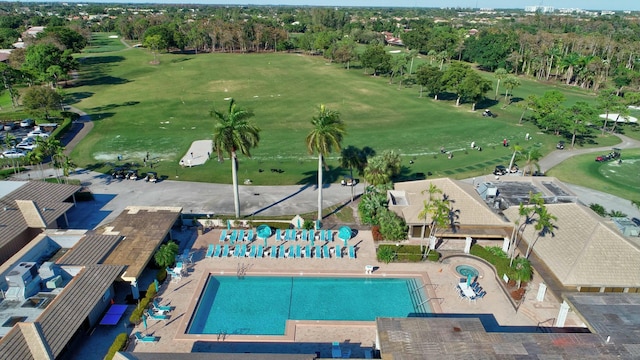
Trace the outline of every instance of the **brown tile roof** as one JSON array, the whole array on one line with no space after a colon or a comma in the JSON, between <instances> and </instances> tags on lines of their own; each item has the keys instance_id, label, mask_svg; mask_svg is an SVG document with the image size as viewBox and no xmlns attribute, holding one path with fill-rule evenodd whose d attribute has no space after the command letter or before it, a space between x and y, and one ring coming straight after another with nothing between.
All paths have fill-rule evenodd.
<instances>
[{"instance_id":1,"label":"brown tile roof","mask_svg":"<svg viewBox=\"0 0 640 360\"><path fill-rule=\"evenodd\" d=\"M41 327L42 333L54 356L58 357L63 351L73 336L81 326L90 313L103 299L103 295L124 270L124 266L94 265L83 268L44 311L37 320ZM0 353L3 359L34 359L29 349L24 336L17 326L10 330L8 334L0 340Z\"/></svg>"},{"instance_id":2,"label":"brown tile roof","mask_svg":"<svg viewBox=\"0 0 640 360\"><path fill-rule=\"evenodd\" d=\"M137 279L144 269L156 250L165 238L173 225L180 216L182 208L176 207L129 206L115 219L110 224L108 234L118 234L125 237L104 261L104 264L127 265L127 270L122 278L127 281Z\"/></svg>"},{"instance_id":3,"label":"brown tile roof","mask_svg":"<svg viewBox=\"0 0 640 360\"><path fill-rule=\"evenodd\" d=\"M523 242L535 241L533 250L536 254L565 286L587 286L640 287L640 248L628 240L613 226L584 206L574 203L566 204L546 204L548 212L557 217L553 233L538 237L533 224L526 226L523 235ZM518 218L518 207L511 207L503 212L506 216L514 221Z\"/></svg>"},{"instance_id":4,"label":"brown tile roof","mask_svg":"<svg viewBox=\"0 0 640 360\"><path fill-rule=\"evenodd\" d=\"M459 217L458 221L460 225L486 225L503 226L508 225L507 221L499 215L493 212L484 202L477 193L473 185L447 178L438 179L404 182L394 184L394 190L388 192L393 196L401 196L407 203L395 205L390 204L389 208L403 217L408 224L423 224L425 219L418 216L424 206L424 201L428 199L428 194L422 194L422 190L427 190L432 183L443 192L442 196L446 195L451 201L451 205L454 211L459 209Z\"/></svg>"}]
</instances>

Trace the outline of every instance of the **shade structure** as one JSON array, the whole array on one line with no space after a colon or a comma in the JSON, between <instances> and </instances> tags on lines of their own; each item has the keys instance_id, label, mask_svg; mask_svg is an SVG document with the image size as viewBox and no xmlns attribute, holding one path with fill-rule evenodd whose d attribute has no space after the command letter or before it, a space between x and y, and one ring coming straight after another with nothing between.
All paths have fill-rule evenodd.
<instances>
[{"instance_id":1,"label":"shade structure","mask_svg":"<svg viewBox=\"0 0 640 360\"><path fill-rule=\"evenodd\" d=\"M338 233L338 237L344 241L345 245L346 247L347 245L348 240L350 240L352 233L351 228L347 226L343 226L339 228Z\"/></svg>"},{"instance_id":2,"label":"shade structure","mask_svg":"<svg viewBox=\"0 0 640 360\"><path fill-rule=\"evenodd\" d=\"M260 225L256 228L256 233L259 238L263 238L265 242L265 246L266 246L266 242L268 237L270 237L272 233L271 229L268 225L264 224Z\"/></svg>"}]
</instances>

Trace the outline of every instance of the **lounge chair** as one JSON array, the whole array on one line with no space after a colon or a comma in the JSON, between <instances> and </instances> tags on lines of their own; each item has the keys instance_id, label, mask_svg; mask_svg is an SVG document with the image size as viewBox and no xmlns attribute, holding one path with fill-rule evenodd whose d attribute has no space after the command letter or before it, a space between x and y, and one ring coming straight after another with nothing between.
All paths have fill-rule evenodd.
<instances>
[{"instance_id":1,"label":"lounge chair","mask_svg":"<svg viewBox=\"0 0 640 360\"><path fill-rule=\"evenodd\" d=\"M258 245L256 255L256 257L261 258L264 256L264 246L262 245Z\"/></svg>"},{"instance_id":2,"label":"lounge chair","mask_svg":"<svg viewBox=\"0 0 640 360\"><path fill-rule=\"evenodd\" d=\"M286 251L284 243L283 245L280 245L278 251L278 258L283 258L287 256Z\"/></svg>"},{"instance_id":3,"label":"lounge chair","mask_svg":"<svg viewBox=\"0 0 640 360\"><path fill-rule=\"evenodd\" d=\"M348 249L349 258L351 259L355 259L356 257L355 251L355 247L353 246L349 246Z\"/></svg>"},{"instance_id":4,"label":"lounge chair","mask_svg":"<svg viewBox=\"0 0 640 360\"><path fill-rule=\"evenodd\" d=\"M213 255L214 249L215 251L215 246L213 244L209 244L205 257L206 258L211 258Z\"/></svg>"},{"instance_id":5,"label":"lounge chair","mask_svg":"<svg viewBox=\"0 0 640 360\"><path fill-rule=\"evenodd\" d=\"M257 247L256 245L252 245L250 251L246 256L251 258L255 258L257 249Z\"/></svg>"},{"instance_id":6,"label":"lounge chair","mask_svg":"<svg viewBox=\"0 0 640 360\"><path fill-rule=\"evenodd\" d=\"M276 241L282 241L282 233L281 229L276 229Z\"/></svg>"},{"instance_id":7,"label":"lounge chair","mask_svg":"<svg viewBox=\"0 0 640 360\"><path fill-rule=\"evenodd\" d=\"M333 231L331 230L327 230L326 234L327 236L327 241L332 242L334 241L333 235Z\"/></svg>"},{"instance_id":8,"label":"lounge chair","mask_svg":"<svg viewBox=\"0 0 640 360\"><path fill-rule=\"evenodd\" d=\"M278 247L274 245L275 246L271 246L270 251L270 258L274 259L277 258L278 251Z\"/></svg>"},{"instance_id":9,"label":"lounge chair","mask_svg":"<svg viewBox=\"0 0 640 360\"><path fill-rule=\"evenodd\" d=\"M147 343L155 343L159 340L154 336L144 335L140 332L136 332L134 333L135 339L135 343L140 343L138 342Z\"/></svg>"},{"instance_id":10,"label":"lounge chair","mask_svg":"<svg viewBox=\"0 0 640 360\"><path fill-rule=\"evenodd\" d=\"M295 256L295 249L294 245L291 245L286 249L285 253L285 257L289 257L294 258Z\"/></svg>"},{"instance_id":11,"label":"lounge chair","mask_svg":"<svg viewBox=\"0 0 640 360\"><path fill-rule=\"evenodd\" d=\"M244 230L239 230L238 235L238 239L236 240L240 241L244 241L245 239L245 235Z\"/></svg>"},{"instance_id":12,"label":"lounge chair","mask_svg":"<svg viewBox=\"0 0 640 360\"><path fill-rule=\"evenodd\" d=\"M300 245L296 245L295 248L294 257L296 258L300 258L302 257L301 252L301 247Z\"/></svg>"},{"instance_id":13,"label":"lounge chair","mask_svg":"<svg viewBox=\"0 0 640 360\"><path fill-rule=\"evenodd\" d=\"M214 258L220 257L222 250L222 246L218 244L215 248L213 255Z\"/></svg>"},{"instance_id":14,"label":"lounge chair","mask_svg":"<svg viewBox=\"0 0 640 360\"><path fill-rule=\"evenodd\" d=\"M341 350L339 342L333 342L332 347L332 358L342 358L342 350Z\"/></svg>"},{"instance_id":15,"label":"lounge chair","mask_svg":"<svg viewBox=\"0 0 640 360\"><path fill-rule=\"evenodd\" d=\"M311 252L311 247L312 246L308 245L306 247L305 245L304 253L305 258L310 258L312 257Z\"/></svg>"},{"instance_id":16,"label":"lounge chair","mask_svg":"<svg viewBox=\"0 0 640 360\"><path fill-rule=\"evenodd\" d=\"M313 230L309 230L308 237L309 241L314 240L315 240L315 232Z\"/></svg>"},{"instance_id":17,"label":"lounge chair","mask_svg":"<svg viewBox=\"0 0 640 360\"><path fill-rule=\"evenodd\" d=\"M147 316L152 319L154 320L165 321L169 319L169 316L167 315L153 314L155 313L151 312L147 311Z\"/></svg>"},{"instance_id":18,"label":"lounge chair","mask_svg":"<svg viewBox=\"0 0 640 360\"><path fill-rule=\"evenodd\" d=\"M224 242L226 238L227 234L227 230L222 230L220 236L219 240L220 242Z\"/></svg>"},{"instance_id":19,"label":"lounge chair","mask_svg":"<svg viewBox=\"0 0 640 360\"><path fill-rule=\"evenodd\" d=\"M302 230L301 235L301 240L303 241L307 241L307 230L305 229L306 230Z\"/></svg>"},{"instance_id":20,"label":"lounge chair","mask_svg":"<svg viewBox=\"0 0 640 360\"><path fill-rule=\"evenodd\" d=\"M246 237L247 241L252 242L254 237L253 230L248 230Z\"/></svg>"},{"instance_id":21,"label":"lounge chair","mask_svg":"<svg viewBox=\"0 0 640 360\"><path fill-rule=\"evenodd\" d=\"M335 258L341 259L342 257L342 246L338 245L336 245L335 248Z\"/></svg>"},{"instance_id":22,"label":"lounge chair","mask_svg":"<svg viewBox=\"0 0 640 360\"><path fill-rule=\"evenodd\" d=\"M231 244L234 244L235 242L238 238L238 234L237 230L233 230L231 234L230 239Z\"/></svg>"},{"instance_id":23,"label":"lounge chair","mask_svg":"<svg viewBox=\"0 0 640 360\"><path fill-rule=\"evenodd\" d=\"M330 253L328 245L324 245L323 247L322 245L322 257L325 258L330 258Z\"/></svg>"},{"instance_id":24,"label":"lounge chair","mask_svg":"<svg viewBox=\"0 0 640 360\"><path fill-rule=\"evenodd\" d=\"M314 251L315 258L320 259L322 256L321 246L319 245L315 245L314 248L315 248Z\"/></svg>"},{"instance_id":25,"label":"lounge chair","mask_svg":"<svg viewBox=\"0 0 640 360\"><path fill-rule=\"evenodd\" d=\"M172 310L173 310L174 307L166 305L160 305L157 299L153 299L152 304L153 308L157 311L162 312L168 312Z\"/></svg>"},{"instance_id":26,"label":"lounge chair","mask_svg":"<svg viewBox=\"0 0 640 360\"><path fill-rule=\"evenodd\" d=\"M229 245L225 245L222 251L221 257L225 258L229 256L230 249Z\"/></svg>"}]
</instances>

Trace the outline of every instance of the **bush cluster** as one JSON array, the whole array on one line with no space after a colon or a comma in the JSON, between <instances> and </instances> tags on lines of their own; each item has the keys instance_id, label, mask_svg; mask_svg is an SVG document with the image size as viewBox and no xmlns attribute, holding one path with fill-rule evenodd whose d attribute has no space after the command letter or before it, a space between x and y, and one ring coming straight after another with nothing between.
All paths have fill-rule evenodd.
<instances>
[{"instance_id":1,"label":"bush cluster","mask_svg":"<svg viewBox=\"0 0 640 360\"><path fill-rule=\"evenodd\" d=\"M510 266L510 258L498 247L485 248L479 245L475 244L471 248L470 253L483 259L494 265L500 278L504 273L511 279L526 281L530 280L532 275L532 271L528 260L523 258L519 258L514 261L513 267Z\"/></svg>"},{"instance_id":2,"label":"bush cluster","mask_svg":"<svg viewBox=\"0 0 640 360\"><path fill-rule=\"evenodd\" d=\"M372 237L374 241L382 241L383 239L383 237L380 231L380 226L378 225L374 225L372 228Z\"/></svg>"},{"instance_id":3,"label":"bush cluster","mask_svg":"<svg viewBox=\"0 0 640 360\"><path fill-rule=\"evenodd\" d=\"M127 345L128 337L129 336L125 333L121 333L117 335L117 336L108 351L104 358L106 360L110 360L115 356L116 352L124 350Z\"/></svg>"},{"instance_id":4,"label":"bush cluster","mask_svg":"<svg viewBox=\"0 0 640 360\"><path fill-rule=\"evenodd\" d=\"M147 308L149 304L157 294L154 283L151 283L148 287L144 298L140 300L139 304L134 310L131 315L129 319L131 324L138 324L141 320L142 316ZM156 278L161 284L166 278L167 276L166 270L163 268L157 271Z\"/></svg>"},{"instance_id":5,"label":"bush cluster","mask_svg":"<svg viewBox=\"0 0 640 360\"><path fill-rule=\"evenodd\" d=\"M398 246L390 244L385 244L378 247L378 260L383 261L389 257L389 254L393 254L390 261L407 262L418 262L422 261L422 253L419 245L402 245ZM434 253L438 255L430 255L433 256L437 256L436 261L440 254Z\"/></svg>"}]
</instances>

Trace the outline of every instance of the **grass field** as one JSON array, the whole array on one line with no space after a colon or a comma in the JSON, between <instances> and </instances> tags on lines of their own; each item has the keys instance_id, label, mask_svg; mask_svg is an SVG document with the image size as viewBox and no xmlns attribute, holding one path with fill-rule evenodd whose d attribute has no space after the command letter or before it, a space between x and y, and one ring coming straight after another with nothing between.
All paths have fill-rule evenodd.
<instances>
[{"instance_id":1,"label":"grass field","mask_svg":"<svg viewBox=\"0 0 640 360\"><path fill-rule=\"evenodd\" d=\"M556 177L563 181L587 187L608 193L627 199L640 201L640 182L638 176L640 173L640 149L626 150L622 150L622 163L620 164L614 161L606 162L596 162L595 158L598 154L588 154L574 157L567 160L549 171L548 175ZM576 174L583 174L586 176L576 176Z\"/></svg>"},{"instance_id":2,"label":"grass field","mask_svg":"<svg viewBox=\"0 0 640 360\"><path fill-rule=\"evenodd\" d=\"M320 103L340 112L348 130L342 146L369 146L378 151L391 149L403 154L404 179L416 178L420 174L461 178L490 172L496 164L505 164L510 156L510 150L501 146L502 139L507 138L514 144L540 147L544 153L552 149L559 138L542 134L530 124L517 125L522 110L513 105L503 109L501 103L490 101L477 105L479 109L490 107L499 117L492 119L482 118L481 111L471 112L469 103L455 108L453 101L435 101L429 98L418 98L419 87L401 87L388 83L388 78L366 76L362 69L347 70L322 58L292 54L213 54L187 55L160 54L160 65L150 65L154 55L143 49L110 50L124 47L118 39L109 39L107 34L100 34L92 43L92 47L80 56L81 65L80 78L75 87L66 90L73 105L89 113L95 121L95 129L76 148L72 155L77 164L104 171L115 165L118 153L124 156L123 162L141 163L147 151L155 161L154 170L165 176L187 180L230 183L229 162L211 161L202 166L183 169L177 164L193 140L210 139L214 122L207 113L214 107L224 110L228 105L227 98L234 97L239 105L255 112L254 120L262 129L260 146L252 151L253 158L240 157L240 179L250 179L258 185L313 182L317 163L306 151L304 138L311 129L310 121ZM522 86L513 91L515 99L545 92L550 86L524 80ZM327 181L336 181L348 171L337 168L339 154L332 154L327 161L331 169ZM581 100L592 101L593 96L571 89L560 89L567 94L569 103ZM609 146L618 142L616 137L591 138L584 146ZM452 160L438 153L441 146L455 153ZM482 152L467 149L472 141L483 148ZM531 133L533 140L524 142L525 133ZM283 173L272 173L271 168L283 169Z\"/></svg>"}]
</instances>

